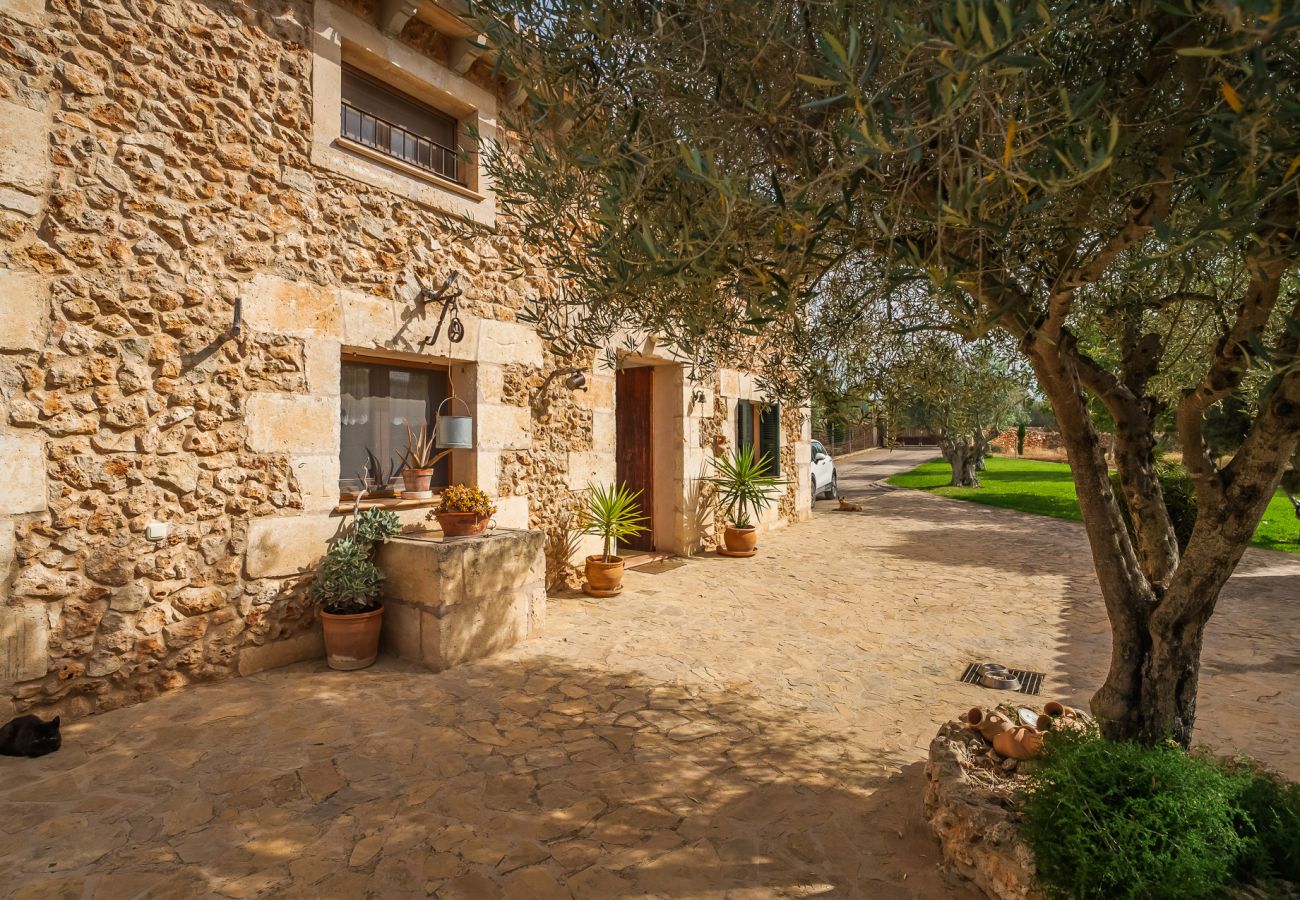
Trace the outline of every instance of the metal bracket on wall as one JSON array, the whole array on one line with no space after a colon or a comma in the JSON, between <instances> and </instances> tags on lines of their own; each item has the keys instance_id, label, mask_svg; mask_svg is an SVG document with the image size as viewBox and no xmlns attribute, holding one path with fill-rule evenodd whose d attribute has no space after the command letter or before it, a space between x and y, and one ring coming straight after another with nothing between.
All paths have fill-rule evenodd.
<instances>
[{"instance_id":1,"label":"metal bracket on wall","mask_svg":"<svg viewBox=\"0 0 1300 900\"><path fill-rule=\"evenodd\" d=\"M437 342L440 336L444 322L450 311L451 319L448 328L448 338L451 343L458 343L463 340L465 331L464 326L458 315L458 299L464 294L458 287L454 287L459 277L459 272L453 271L447 278L439 289L435 291L425 287L417 281L420 290L415 299L421 310L429 303L442 303L442 310L433 334L421 340L421 348L431 346Z\"/></svg>"}]
</instances>

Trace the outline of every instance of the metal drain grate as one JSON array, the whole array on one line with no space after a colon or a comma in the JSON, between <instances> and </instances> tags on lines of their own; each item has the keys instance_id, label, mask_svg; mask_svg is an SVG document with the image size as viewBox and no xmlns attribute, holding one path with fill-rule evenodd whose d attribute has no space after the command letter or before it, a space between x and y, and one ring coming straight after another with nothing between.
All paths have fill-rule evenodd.
<instances>
[{"instance_id":1,"label":"metal drain grate","mask_svg":"<svg viewBox=\"0 0 1300 900\"><path fill-rule=\"evenodd\" d=\"M1009 673L1020 681L1021 687L1018 692L1023 694L1036 695L1040 692L1044 675L1040 673L1010 668ZM966 668L960 679L963 683L980 684L980 677L979 668L982 663L971 663Z\"/></svg>"}]
</instances>

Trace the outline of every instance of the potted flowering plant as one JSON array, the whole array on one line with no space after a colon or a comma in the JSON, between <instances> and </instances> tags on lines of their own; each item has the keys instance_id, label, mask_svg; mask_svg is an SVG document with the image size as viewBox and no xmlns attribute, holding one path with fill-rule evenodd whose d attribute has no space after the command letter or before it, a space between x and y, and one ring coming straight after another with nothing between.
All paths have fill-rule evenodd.
<instances>
[{"instance_id":1,"label":"potted flowering plant","mask_svg":"<svg viewBox=\"0 0 1300 900\"><path fill-rule=\"evenodd\" d=\"M591 485L588 489L588 496L581 522L581 533L601 537L603 553L587 556L585 566L587 581L583 589L588 595L600 597L612 596L621 592L625 560L615 554L619 540L648 530L643 524L646 520L637 501L640 492L631 492L626 485L613 485L606 487Z\"/></svg>"},{"instance_id":2,"label":"potted flowering plant","mask_svg":"<svg viewBox=\"0 0 1300 900\"><path fill-rule=\"evenodd\" d=\"M373 547L400 533L401 529L396 514L391 511L373 508L359 512L351 532L334 540L322 561L321 570L312 587L312 593L319 603L328 662L331 668L343 670L361 669L372 664L377 656L383 610L378 598L385 575L372 561Z\"/></svg>"},{"instance_id":3,"label":"potted flowering plant","mask_svg":"<svg viewBox=\"0 0 1300 900\"><path fill-rule=\"evenodd\" d=\"M444 489L439 507L431 513L446 536L462 536L482 534L488 526L496 508L487 494L480 489L460 484Z\"/></svg>"},{"instance_id":4,"label":"potted flowering plant","mask_svg":"<svg viewBox=\"0 0 1300 900\"><path fill-rule=\"evenodd\" d=\"M766 454L756 459L752 447L745 446L737 449L728 455L710 460L715 474L706 480L718 487L728 522L724 532L724 555L751 556L756 552L757 533L756 522L759 515L774 502L781 486L787 482L770 473L770 462Z\"/></svg>"}]
</instances>

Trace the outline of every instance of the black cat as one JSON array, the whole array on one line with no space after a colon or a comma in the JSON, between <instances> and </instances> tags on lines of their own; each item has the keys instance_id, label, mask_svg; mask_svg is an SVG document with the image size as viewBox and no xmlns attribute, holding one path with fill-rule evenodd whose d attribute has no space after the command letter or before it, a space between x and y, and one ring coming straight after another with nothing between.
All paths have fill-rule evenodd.
<instances>
[{"instance_id":1,"label":"black cat","mask_svg":"<svg viewBox=\"0 0 1300 900\"><path fill-rule=\"evenodd\" d=\"M14 719L0 728L0 755L38 757L57 751L61 747L60 726L60 717L56 716L52 721L46 723L34 715L25 715Z\"/></svg>"}]
</instances>

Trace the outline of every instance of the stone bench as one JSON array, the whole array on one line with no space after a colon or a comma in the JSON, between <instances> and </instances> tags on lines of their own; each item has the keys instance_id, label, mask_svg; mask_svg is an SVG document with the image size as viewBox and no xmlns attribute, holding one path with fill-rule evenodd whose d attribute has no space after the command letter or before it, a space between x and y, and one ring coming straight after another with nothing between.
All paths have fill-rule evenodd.
<instances>
[{"instance_id":1,"label":"stone bench","mask_svg":"<svg viewBox=\"0 0 1300 900\"><path fill-rule=\"evenodd\" d=\"M541 633L546 609L544 538L542 531L499 529L490 535L445 539L440 532L405 534L380 546L375 560L385 574L382 646L386 652L438 671L491 655Z\"/></svg>"}]
</instances>

